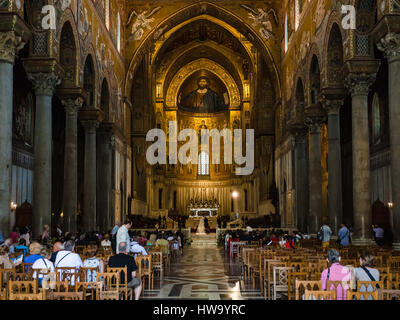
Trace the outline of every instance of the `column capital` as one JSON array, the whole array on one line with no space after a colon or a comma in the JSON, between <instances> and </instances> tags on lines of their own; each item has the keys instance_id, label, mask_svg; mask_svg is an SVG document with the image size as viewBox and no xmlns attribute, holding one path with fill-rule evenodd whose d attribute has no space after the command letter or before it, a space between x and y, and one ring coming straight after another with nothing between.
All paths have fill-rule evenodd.
<instances>
[{"instance_id":1,"label":"column capital","mask_svg":"<svg viewBox=\"0 0 400 320\"><path fill-rule=\"evenodd\" d=\"M309 129L310 133L320 133L322 125L326 122L326 113L324 109L322 107L320 103L319 103L312 105L305 108L305 124Z\"/></svg>"},{"instance_id":2,"label":"column capital","mask_svg":"<svg viewBox=\"0 0 400 320\"><path fill-rule=\"evenodd\" d=\"M13 64L18 51L22 49L26 43L21 36L18 36L15 31L8 31L6 32L0 32L0 60L8 62Z\"/></svg>"},{"instance_id":3,"label":"column capital","mask_svg":"<svg viewBox=\"0 0 400 320\"><path fill-rule=\"evenodd\" d=\"M56 86L60 84L61 82L61 78L59 74L51 72L49 73L44 73L38 72L40 73L29 73L27 74L28 80L30 80L33 84L34 89L36 95L39 95L52 96Z\"/></svg>"},{"instance_id":4,"label":"column capital","mask_svg":"<svg viewBox=\"0 0 400 320\"><path fill-rule=\"evenodd\" d=\"M322 101L325 110L327 111L328 116L331 115L339 115L340 109L343 105L344 101L343 99L331 100L330 100L327 99Z\"/></svg>"},{"instance_id":5,"label":"column capital","mask_svg":"<svg viewBox=\"0 0 400 320\"><path fill-rule=\"evenodd\" d=\"M77 97L79 98L68 98L64 99L61 101L64 106L66 114L71 115L77 115L78 110L81 108L84 102L84 99L81 97Z\"/></svg>"},{"instance_id":6,"label":"column capital","mask_svg":"<svg viewBox=\"0 0 400 320\"><path fill-rule=\"evenodd\" d=\"M384 52L386 58L388 59L389 63L395 60L399 60L400 58L400 34L391 32L392 33L388 33L382 38L380 40L377 44L377 48L381 51Z\"/></svg>"},{"instance_id":7,"label":"column capital","mask_svg":"<svg viewBox=\"0 0 400 320\"><path fill-rule=\"evenodd\" d=\"M349 73L345 80L345 84L352 96L363 95L365 96L368 95L371 85L375 82L376 78L376 73Z\"/></svg>"}]
</instances>

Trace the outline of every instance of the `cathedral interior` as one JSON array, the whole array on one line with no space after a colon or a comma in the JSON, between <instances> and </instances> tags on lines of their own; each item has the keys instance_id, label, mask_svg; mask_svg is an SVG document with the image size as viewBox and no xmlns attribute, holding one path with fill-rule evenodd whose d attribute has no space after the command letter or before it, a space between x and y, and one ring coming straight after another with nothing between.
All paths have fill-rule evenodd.
<instances>
[{"instance_id":1,"label":"cathedral interior","mask_svg":"<svg viewBox=\"0 0 400 320\"><path fill-rule=\"evenodd\" d=\"M218 216L231 221L242 215L251 220L273 215L278 227L299 230L315 235L323 222L327 221L336 235L341 223L352 227L354 244L367 244L372 242L371 224L379 224L392 230L395 246L400 244L400 161L399 103L400 91L397 85L400 75L400 4L394 0L222 0L218 1L72 0L0 0L0 224L2 233L9 233L15 225L31 223L33 234L40 235L44 225L59 225L70 232L111 229L115 223L131 216L150 218L191 215L190 208L194 206L216 210ZM156 128L168 132L169 122L177 122L177 129L231 129L254 130L254 170L249 175L236 175L236 163L211 163L209 152L199 151L197 163L149 165L145 152L151 144L146 137L149 130ZM356 12L353 29L344 24L343 5L352 6Z\"/></svg>"}]
</instances>

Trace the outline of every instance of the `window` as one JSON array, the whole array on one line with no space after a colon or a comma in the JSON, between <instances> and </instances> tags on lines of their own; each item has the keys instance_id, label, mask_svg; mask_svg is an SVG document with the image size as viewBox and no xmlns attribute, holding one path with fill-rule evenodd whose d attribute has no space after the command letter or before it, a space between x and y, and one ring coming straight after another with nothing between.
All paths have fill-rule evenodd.
<instances>
[{"instance_id":1,"label":"window","mask_svg":"<svg viewBox=\"0 0 400 320\"><path fill-rule=\"evenodd\" d=\"M104 7L105 15L105 24L107 29L109 30L110 28L110 0L105 0L105 9Z\"/></svg>"},{"instance_id":2,"label":"window","mask_svg":"<svg viewBox=\"0 0 400 320\"><path fill-rule=\"evenodd\" d=\"M117 48L118 52L121 52L121 22L120 15L118 12L117 19Z\"/></svg>"},{"instance_id":3,"label":"window","mask_svg":"<svg viewBox=\"0 0 400 320\"><path fill-rule=\"evenodd\" d=\"M375 93L373 97L372 107L373 115L373 132L374 140L375 142L379 142L379 139L381 135L381 121L380 110L379 97L378 93Z\"/></svg>"},{"instance_id":4,"label":"window","mask_svg":"<svg viewBox=\"0 0 400 320\"><path fill-rule=\"evenodd\" d=\"M203 151L199 154L198 161L198 175L205 176L209 175L209 155L204 151Z\"/></svg>"},{"instance_id":5,"label":"window","mask_svg":"<svg viewBox=\"0 0 400 320\"><path fill-rule=\"evenodd\" d=\"M285 22L284 29L285 27L284 34L285 32L284 45L284 49L285 53L287 52L288 48L288 17L286 13L285 18Z\"/></svg>"}]
</instances>

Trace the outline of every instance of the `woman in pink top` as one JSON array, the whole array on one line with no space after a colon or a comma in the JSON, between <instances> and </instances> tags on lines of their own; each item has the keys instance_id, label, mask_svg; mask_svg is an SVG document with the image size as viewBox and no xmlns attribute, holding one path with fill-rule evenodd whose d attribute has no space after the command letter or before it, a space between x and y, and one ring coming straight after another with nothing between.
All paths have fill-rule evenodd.
<instances>
[{"instance_id":1,"label":"woman in pink top","mask_svg":"<svg viewBox=\"0 0 400 320\"><path fill-rule=\"evenodd\" d=\"M348 284L351 279L351 272L347 267L340 265L340 256L338 251L334 249L327 251L327 260L330 265L330 267L324 270L321 274L321 281L322 287L321 285L322 290L327 290L327 284L327 280L334 281L341 281L344 283L337 286L336 296L337 300L347 300L347 290L350 289ZM334 290L334 286L332 285L328 290ZM344 297L342 296L342 292L344 292Z\"/></svg>"}]
</instances>

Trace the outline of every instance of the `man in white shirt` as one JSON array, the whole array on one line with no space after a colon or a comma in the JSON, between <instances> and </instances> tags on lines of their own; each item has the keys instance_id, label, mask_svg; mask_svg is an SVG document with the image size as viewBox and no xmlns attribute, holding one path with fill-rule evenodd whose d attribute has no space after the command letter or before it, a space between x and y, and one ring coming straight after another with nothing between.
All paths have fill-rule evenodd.
<instances>
[{"instance_id":1,"label":"man in white shirt","mask_svg":"<svg viewBox=\"0 0 400 320\"><path fill-rule=\"evenodd\" d=\"M64 250L58 252L56 257L55 264L54 263L55 268L62 267L64 268L67 267L73 268L76 267L78 272L80 267L83 267L83 263L79 255L80 254L74 253L75 242L73 240L69 240L64 243ZM73 276L71 280L71 285L74 285L75 280Z\"/></svg>"},{"instance_id":2,"label":"man in white shirt","mask_svg":"<svg viewBox=\"0 0 400 320\"><path fill-rule=\"evenodd\" d=\"M135 236L130 244L130 252L132 252L134 253L134 257L136 260L136 255L139 254L146 256L148 255L148 254L144 247L139 244L138 241L138 237Z\"/></svg>"},{"instance_id":3,"label":"man in white shirt","mask_svg":"<svg viewBox=\"0 0 400 320\"><path fill-rule=\"evenodd\" d=\"M128 220L124 222L124 224L118 230L116 238L116 250L118 255L119 253L119 243L124 242L129 244L130 243L129 230L132 226L132 222L129 220ZM129 246L128 245L127 251L128 249L128 254L130 250Z\"/></svg>"}]
</instances>

